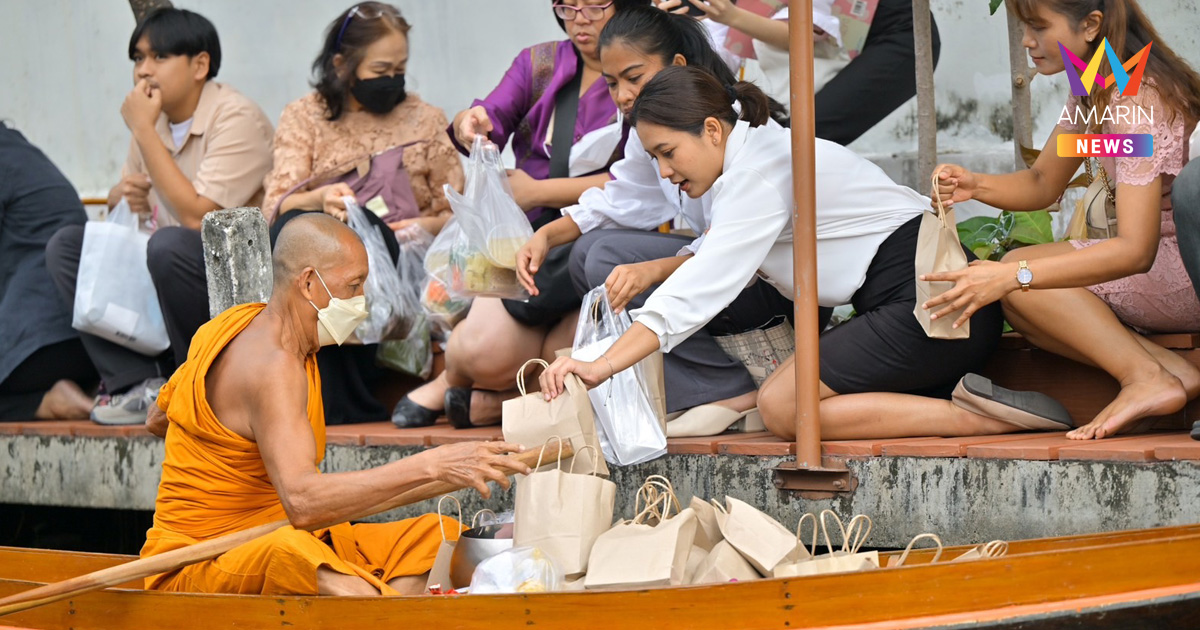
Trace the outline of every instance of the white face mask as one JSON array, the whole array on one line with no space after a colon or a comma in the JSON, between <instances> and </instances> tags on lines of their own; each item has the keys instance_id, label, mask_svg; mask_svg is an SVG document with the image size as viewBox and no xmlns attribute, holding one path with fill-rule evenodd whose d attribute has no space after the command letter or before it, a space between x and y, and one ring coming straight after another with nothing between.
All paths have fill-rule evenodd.
<instances>
[{"instance_id":1,"label":"white face mask","mask_svg":"<svg viewBox=\"0 0 1200 630\"><path fill-rule=\"evenodd\" d=\"M330 296L329 304L324 308L318 308L310 299L310 303L318 313L318 337L320 346L325 346L335 344L340 346L348 339L362 321L369 316L365 305L365 296L356 296L349 299L335 298L331 293L318 272L314 270L320 282Z\"/></svg>"}]
</instances>

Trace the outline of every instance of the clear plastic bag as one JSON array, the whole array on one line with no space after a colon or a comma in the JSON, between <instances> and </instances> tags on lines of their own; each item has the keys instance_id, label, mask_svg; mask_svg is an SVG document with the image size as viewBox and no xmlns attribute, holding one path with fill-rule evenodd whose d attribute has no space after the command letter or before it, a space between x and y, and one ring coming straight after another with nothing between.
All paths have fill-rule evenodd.
<instances>
[{"instance_id":1,"label":"clear plastic bag","mask_svg":"<svg viewBox=\"0 0 1200 630\"><path fill-rule=\"evenodd\" d=\"M476 568L471 581L470 594L495 594L549 592L561 590L563 586L563 577L551 559L539 549L532 547L518 547L504 551L481 562Z\"/></svg>"},{"instance_id":2,"label":"clear plastic bag","mask_svg":"<svg viewBox=\"0 0 1200 630\"><path fill-rule=\"evenodd\" d=\"M472 147L470 159L466 171L466 190L460 195L447 185L445 193L471 246L492 264L505 269L516 270L516 253L533 235L532 228L524 213L514 200L498 147L478 135Z\"/></svg>"},{"instance_id":3,"label":"clear plastic bag","mask_svg":"<svg viewBox=\"0 0 1200 630\"><path fill-rule=\"evenodd\" d=\"M139 231L139 219L130 209L128 202L122 199L105 222L91 221L86 224L81 249L79 271L73 305L72 328L95 335L143 354L153 356L168 348L169 340L156 291L146 263L146 255L149 235Z\"/></svg>"},{"instance_id":4,"label":"clear plastic bag","mask_svg":"<svg viewBox=\"0 0 1200 630\"><path fill-rule=\"evenodd\" d=\"M361 239L367 252L369 271L364 287L368 316L356 330L357 337L365 344L374 344L386 340L405 339L411 331L420 311L415 293L405 291L399 270L394 265L382 234L367 218L365 212L352 197L345 197L348 225Z\"/></svg>"},{"instance_id":5,"label":"clear plastic bag","mask_svg":"<svg viewBox=\"0 0 1200 630\"><path fill-rule=\"evenodd\" d=\"M427 379L432 371L432 354L431 324L421 308L414 307L417 312L411 330L406 338L399 340L386 340L381 342L376 357L377 362L386 367ZM410 305L420 304L425 276L424 260L430 245L434 239L433 235L418 225L413 225L395 234L401 251L396 265L405 302Z\"/></svg>"},{"instance_id":6,"label":"clear plastic bag","mask_svg":"<svg viewBox=\"0 0 1200 630\"><path fill-rule=\"evenodd\" d=\"M462 227L461 218L457 216L448 222L431 245L425 260L425 270L445 287L448 298L494 297L521 300L528 299L529 294L520 284L514 270L495 265L481 250L471 244Z\"/></svg>"},{"instance_id":7,"label":"clear plastic bag","mask_svg":"<svg viewBox=\"0 0 1200 630\"><path fill-rule=\"evenodd\" d=\"M606 461L620 465L633 465L651 460L666 454L666 436L657 414L643 363L618 373L589 392ZM632 324L627 311L616 314L611 309L605 288L602 284L584 296L571 357L583 361L597 361Z\"/></svg>"}]
</instances>

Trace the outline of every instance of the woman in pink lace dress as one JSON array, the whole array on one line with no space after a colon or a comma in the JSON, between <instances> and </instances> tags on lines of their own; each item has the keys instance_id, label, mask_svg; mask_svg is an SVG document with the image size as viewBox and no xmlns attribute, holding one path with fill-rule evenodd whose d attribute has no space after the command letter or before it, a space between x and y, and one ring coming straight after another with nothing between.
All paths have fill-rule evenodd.
<instances>
[{"instance_id":1,"label":"woman in pink lace dress","mask_svg":"<svg viewBox=\"0 0 1200 630\"><path fill-rule=\"evenodd\" d=\"M1153 42L1139 92L1122 95L1110 79L1107 89L1095 86L1088 97L1070 97L1066 111L1094 112L1095 121L1106 111L1152 114L1152 124L1141 115L1118 117L1095 129L1061 120L1035 164L1028 170L1006 175L980 175L954 165L941 165L937 193L947 204L973 199L1013 212L1043 209L1060 197L1083 159L1057 156L1058 135L1068 133L1152 134L1153 156L1142 158L1101 158L1101 164L1114 188L1119 234L1110 239L1062 242L1014 250L1001 262L978 263L961 272L931 275L927 279L955 281L955 288L926 305L940 317L965 307L960 322L983 305L1001 299L1010 324L1038 347L1105 370L1121 383L1121 393L1089 423L1067 434L1074 439L1102 438L1132 427L1135 420L1177 412L1200 392L1200 370L1179 356L1151 342L1139 333L1200 331L1200 304L1180 258L1170 200L1171 183L1186 163L1187 139L1200 116L1200 77L1165 44L1134 0L1015 0L1007 3L1025 25L1024 43L1038 72L1049 76L1065 70L1059 44L1087 63L1104 41L1123 62ZM1100 77L1112 75L1107 56L1100 67Z\"/></svg>"}]
</instances>

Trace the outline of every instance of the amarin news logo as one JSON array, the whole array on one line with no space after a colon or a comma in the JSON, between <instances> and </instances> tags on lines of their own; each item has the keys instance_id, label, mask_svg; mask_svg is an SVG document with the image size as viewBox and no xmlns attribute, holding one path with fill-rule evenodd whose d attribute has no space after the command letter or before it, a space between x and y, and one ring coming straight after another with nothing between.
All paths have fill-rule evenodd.
<instances>
[{"instance_id":1,"label":"amarin news logo","mask_svg":"<svg viewBox=\"0 0 1200 630\"><path fill-rule=\"evenodd\" d=\"M1090 61L1086 64L1062 45L1058 43L1064 62L1069 61L1070 65L1064 64L1066 73L1071 84L1073 94L1080 97L1085 97L1089 95L1093 86L1098 84L1103 89L1114 82L1123 96L1134 96L1138 94L1152 42L1123 64L1104 38ZM1106 56L1114 72L1106 78L1099 75L1099 66ZM1133 69L1132 75L1127 71ZM1077 70L1073 72L1071 65Z\"/></svg>"},{"instance_id":2,"label":"amarin news logo","mask_svg":"<svg viewBox=\"0 0 1200 630\"><path fill-rule=\"evenodd\" d=\"M1121 96L1137 96L1148 60L1152 41L1123 64L1104 38L1087 64L1059 43L1065 70L1073 95L1086 98L1097 84L1102 90L1115 84ZM1153 154L1153 134L1059 134L1057 143L1059 157L1147 157ZM1077 103L1073 112L1065 106L1059 120L1060 124L1066 122L1075 127L1094 128L1105 124L1154 125L1154 111L1137 105L1110 104L1101 110L1094 108L1085 109ZM1099 75L1100 64L1106 57L1114 73L1106 77Z\"/></svg>"}]
</instances>

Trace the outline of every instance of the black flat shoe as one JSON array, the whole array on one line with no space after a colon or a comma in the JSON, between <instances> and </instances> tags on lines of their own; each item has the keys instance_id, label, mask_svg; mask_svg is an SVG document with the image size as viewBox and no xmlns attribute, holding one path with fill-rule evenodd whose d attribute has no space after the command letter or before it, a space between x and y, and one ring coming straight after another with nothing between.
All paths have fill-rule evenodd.
<instances>
[{"instance_id":1,"label":"black flat shoe","mask_svg":"<svg viewBox=\"0 0 1200 630\"><path fill-rule=\"evenodd\" d=\"M444 396L445 412L450 424L457 429L471 428L470 413L470 407L473 389L461 387L452 387L447 389Z\"/></svg>"},{"instance_id":2,"label":"black flat shoe","mask_svg":"<svg viewBox=\"0 0 1200 630\"><path fill-rule=\"evenodd\" d=\"M399 428L419 428L433 425L443 412L426 408L414 402L406 395L397 403L392 414L392 422Z\"/></svg>"},{"instance_id":3,"label":"black flat shoe","mask_svg":"<svg viewBox=\"0 0 1200 630\"><path fill-rule=\"evenodd\" d=\"M1196 421L1193 425L1190 435L1193 440L1200 440L1200 421Z\"/></svg>"}]
</instances>

